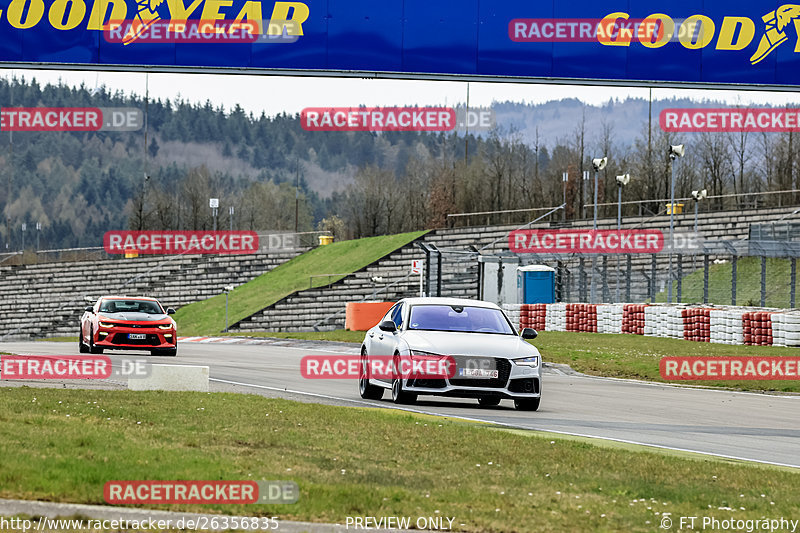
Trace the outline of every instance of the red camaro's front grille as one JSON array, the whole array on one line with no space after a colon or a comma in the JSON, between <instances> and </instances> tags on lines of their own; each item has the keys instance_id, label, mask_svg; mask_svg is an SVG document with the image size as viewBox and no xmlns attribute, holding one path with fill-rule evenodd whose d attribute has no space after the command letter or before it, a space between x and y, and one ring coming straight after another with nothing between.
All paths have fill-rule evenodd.
<instances>
[{"instance_id":1,"label":"red camaro's front grille","mask_svg":"<svg viewBox=\"0 0 800 533\"><path fill-rule=\"evenodd\" d=\"M161 344L156 334L147 334L145 339L130 339L127 333L116 333L110 341L114 344L132 345L155 346Z\"/></svg>"}]
</instances>

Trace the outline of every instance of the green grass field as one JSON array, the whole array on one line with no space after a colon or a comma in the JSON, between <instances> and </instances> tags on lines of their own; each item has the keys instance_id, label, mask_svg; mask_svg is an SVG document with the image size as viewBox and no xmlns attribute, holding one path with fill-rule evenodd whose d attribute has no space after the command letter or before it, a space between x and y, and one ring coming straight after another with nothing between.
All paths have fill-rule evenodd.
<instances>
[{"instance_id":1,"label":"green grass field","mask_svg":"<svg viewBox=\"0 0 800 533\"><path fill-rule=\"evenodd\" d=\"M790 294L791 280L789 259L768 258L767 263L766 290L766 307L788 308L790 304ZM742 306L761 306L761 260L757 257L742 257L737 262L737 293L736 304ZM730 262L718 264L711 264L709 268L709 303L721 305L730 305L732 293L731 288L732 266ZM697 257L696 267L700 269L683 277L681 302L688 303L703 302L703 271L702 258ZM666 290L656 294L656 302L667 302L667 294ZM690 268L692 259L684 256L684 268ZM796 294L800 299L800 282L796 281ZM677 302L677 284L673 284L673 294Z\"/></svg>"},{"instance_id":2,"label":"green grass field","mask_svg":"<svg viewBox=\"0 0 800 533\"><path fill-rule=\"evenodd\" d=\"M455 517L454 529L470 531L656 531L664 516L678 517L704 514L741 519L796 515L800 472L637 447L535 433L499 430L488 426L394 411L314 405L249 395L10 388L0 389L0 497L95 504L103 504L103 485L110 480L292 480L302 488L299 502L283 506L160 506L176 510L243 515L277 516L283 519L343 523L347 516Z\"/></svg>"},{"instance_id":3,"label":"green grass field","mask_svg":"<svg viewBox=\"0 0 800 533\"><path fill-rule=\"evenodd\" d=\"M283 264L232 291L229 296L229 323L232 324L274 303L296 291L310 288L310 276L353 273L425 234L425 231L344 241L318 247ZM225 328L225 294L181 307L174 316L181 336L217 334ZM312 286L316 287L337 281L345 276L315 277Z\"/></svg>"}]
</instances>

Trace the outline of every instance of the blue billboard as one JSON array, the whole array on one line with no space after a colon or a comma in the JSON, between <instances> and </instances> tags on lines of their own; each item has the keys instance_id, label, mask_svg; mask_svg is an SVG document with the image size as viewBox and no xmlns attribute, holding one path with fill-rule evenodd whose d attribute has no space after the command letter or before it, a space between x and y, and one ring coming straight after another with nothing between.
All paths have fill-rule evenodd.
<instances>
[{"instance_id":1,"label":"blue billboard","mask_svg":"<svg viewBox=\"0 0 800 533\"><path fill-rule=\"evenodd\" d=\"M299 1L239 0L0 0L0 64L67 68L226 70L230 69L305 74L415 76L441 78L455 76L587 82L642 83L800 87L800 5L731 0L650 2L629 0L546 2L526 0L309 0Z\"/></svg>"}]
</instances>

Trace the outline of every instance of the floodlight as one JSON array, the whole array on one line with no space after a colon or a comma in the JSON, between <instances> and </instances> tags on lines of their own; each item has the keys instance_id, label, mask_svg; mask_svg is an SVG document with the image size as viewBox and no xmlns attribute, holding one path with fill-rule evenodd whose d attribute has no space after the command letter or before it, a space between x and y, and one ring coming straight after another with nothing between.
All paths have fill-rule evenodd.
<instances>
[{"instance_id":1,"label":"floodlight","mask_svg":"<svg viewBox=\"0 0 800 533\"><path fill-rule=\"evenodd\" d=\"M671 145L669 148L669 158L674 159L677 157L683 157L685 154L685 146L681 144L682 145Z\"/></svg>"},{"instance_id":2,"label":"floodlight","mask_svg":"<svg viewBox=\"0 0 800 533\"><path fill-rule=\"evenodd\" d=\"M596 158L592 160L592 164L595 171L599 171L604 169L606 167L607 163L607 157L602 157L604 158Z\"/></svg>"},{"instance_id":3,"label":"floodlight","mask_svg":"<svg viewBox=\"0 0 800 533\"><path fill-rule=\"evenodd\" d=\"M619 186L624 186L628 184L630 180L631 179L630 174L626 173L626 174L616 176L616 180Z\"/></svg>"},{"instance_id":4,"label":"floodlight","mask_svg":"<svg viewBox=\"0 0 800 533\"><path fill-rule=\"evenodd\" d=\"M704 189L702 190L696 191L698 190L692 191L692 196L696 202L704 199L707 197L707 191L708 190Z\"/></svg>"}]
</instances>

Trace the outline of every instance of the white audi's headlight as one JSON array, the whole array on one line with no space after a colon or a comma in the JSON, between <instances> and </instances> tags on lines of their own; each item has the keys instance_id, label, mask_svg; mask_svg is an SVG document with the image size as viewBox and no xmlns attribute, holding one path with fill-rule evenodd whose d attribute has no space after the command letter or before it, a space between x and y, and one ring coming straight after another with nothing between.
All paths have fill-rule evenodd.
<instances>
[{"instance_id":1,"label":"white audi's headlight","mask_svg":"<svg viewBox=\"0 0 800 533\"><path fill-rule=\"evenodd\" d=\"M414 356L440 356L440 354L437 354L429 352L417 350L411 350L411 355Z\"/></svg>"},{"instance_id":2,"label":"white audi's headlight","mask_svg":"<svg viewBox=\"0 0 800 533\"><path fill-rule=\"evenodd\" d=\"M539 365L539 356L532 356L524 358L517 359L513 359L514 363L519 366L538 367Z\"/></svg>"}]
</instances>

